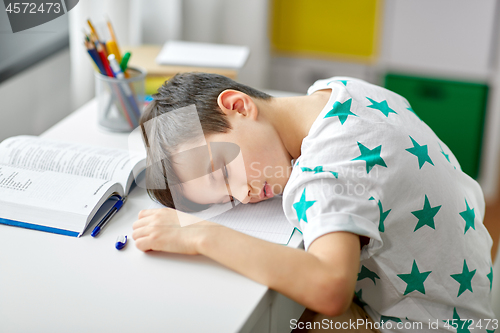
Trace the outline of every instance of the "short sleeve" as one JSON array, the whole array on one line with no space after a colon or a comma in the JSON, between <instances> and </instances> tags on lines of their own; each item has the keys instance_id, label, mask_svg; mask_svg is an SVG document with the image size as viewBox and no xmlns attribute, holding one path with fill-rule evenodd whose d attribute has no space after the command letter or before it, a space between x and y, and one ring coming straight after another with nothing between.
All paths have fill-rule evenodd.
<instances>
[{"instance_id":1,"label":"short sleeve","mask_svg":"<svg viewBox=\"0 0 500 333\"><path fill-rule=\"evenodd\" d=\"M378 204L370 191L373 186L374 179L356 177L357 170L349 166L324 169L322 166L306 166L302 164L295 168L296 173L292 186L285 190L283 205L288 218L291 223L302 231L304 238L304 245L307 250L314 240L328 233L342 231L352 233L370 238L370 243L362 249L361 259L366 259L376 253L383 245L379 228L380 216Z\"/></svg>"}]
</instances>

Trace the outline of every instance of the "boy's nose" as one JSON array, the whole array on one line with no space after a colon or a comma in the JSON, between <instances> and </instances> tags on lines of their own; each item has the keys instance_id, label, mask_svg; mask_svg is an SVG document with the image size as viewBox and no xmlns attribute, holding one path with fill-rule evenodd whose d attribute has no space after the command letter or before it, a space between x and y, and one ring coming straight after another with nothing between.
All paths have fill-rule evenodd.
<instances>
[{"instance_id":1,"label":"boy's nose","mask_svg":"<svg viewBox=\"0 0 500 333\"><path fill-rule=\"evenodd\" d=\"M245 204L249 203L251 199L251 187L247 184L245 182L244 186L242 183L240 186L236 185L232 186L229 187L227 193L229 192L231 194L225 195L223 203L231 202L231 198L236 199L240 202L240 203Z\"/></svg>"},{"instance_id":2,"label":"boy's nose","mask_svg":"<svg viewBox=\"0 0 500 333\"><path fill-rule=\"evenodd\" d=\"M250 202L251 198L251 191L249 190L247 194L243 200L242 199L241 203L246 204Z\"/></svg>"},{"instance_id":3,"label":"boy's nose","mask_svg":"<svg viewBox=\"0 0 500 333\"><path fill-rule=\"evenodd\" d=\"M223 201L223 203L225 203L229 202L233 200L233 197L230 195L228 195L228 197L227 195Z\"/></svg>"}]
</instances>

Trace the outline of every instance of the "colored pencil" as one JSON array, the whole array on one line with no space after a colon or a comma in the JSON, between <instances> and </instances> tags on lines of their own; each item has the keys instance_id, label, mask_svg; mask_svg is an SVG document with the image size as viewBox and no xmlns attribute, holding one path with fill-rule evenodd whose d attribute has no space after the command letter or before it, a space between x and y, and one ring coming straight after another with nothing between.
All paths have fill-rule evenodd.
<instances>
[{"instance_id":1,"label":"colored pencil","mask_svg":"<svg viewBox=\"0 0 500 333\"><path fill-rule=\"evenodd\" d=\"M98 41L99 39L97 32L94 27L89 18L87 21L87 22L90 28L92 33L95 34L95 35L97 39Z\"/></svg>"},{"instance_id":2,"label":"colored pencil","mask_svg":"<svg viewBox=\"0 0 500 333\"><path fill-rule=\"evenodd\" d=\"M98 69L101 74L106 75L106 73L99 56L97 52L93 43L89 42L88 42L84 45L86 45L87 49L88 52Z\"/></svg>"},{"instance_id":3,"label":"colored pencil","mask_svg":"<svg viewBox=\"0 0 500 333\"><path fill-rule=\"evenodd\" d=\"M114 76L108 61L106 52L103 47L103 46L100 42L96 42L96 49L102 62L105 69L106 75L110 77L114 77Z\"/></svg>"},{"instance_id":4,"label":"colored pencil","mask_svg":"<svg viewBox=\"0 0 500 333\"><path fill-rule=\"evenodd\" d=\"M110 20L108 18L107 23L108 29L110 33L111 39L111 41L107 41L107 46L109 42L110 46L115 57L118 63L120 63L122 58L117 38ZM126 78L130 77L129 76L128 73L124 72Z\"/></svg>"}]
</instances>

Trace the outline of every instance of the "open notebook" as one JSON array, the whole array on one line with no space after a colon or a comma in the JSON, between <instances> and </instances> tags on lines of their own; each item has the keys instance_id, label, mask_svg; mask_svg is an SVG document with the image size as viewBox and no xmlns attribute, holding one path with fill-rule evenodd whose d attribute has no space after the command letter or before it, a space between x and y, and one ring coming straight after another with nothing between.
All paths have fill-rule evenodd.
<instances>
[{"instance_id":1,"label":"open notebook","mask_svg":"<svg viewBox=\"0 0 500 333\"><path fill-rule=\"evenodd\" d=\"M206 219L233 229L257 238L280 244L288 244L295 228L287 220L283 211L282 204L282 196L275 196L274 198L260 202L256 204L240 204L233 208L219 215ZM149 208L160 208L165 207L160 204L153 202Z\"/></svg>"}]
</instances>

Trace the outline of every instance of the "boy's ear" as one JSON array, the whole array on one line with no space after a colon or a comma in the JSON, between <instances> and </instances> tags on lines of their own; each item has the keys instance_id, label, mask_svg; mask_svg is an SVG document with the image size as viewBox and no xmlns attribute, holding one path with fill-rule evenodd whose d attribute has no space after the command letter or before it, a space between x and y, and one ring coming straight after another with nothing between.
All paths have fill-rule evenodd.
<instances>
[{"instance_id":1,"label":"boy's ear","mask_svg":"<svg viewBox=\"0 0 500 333\"><path fill-rule=\"evenodd\" d=\"M246 94L242 92L230 89L227 89L220 93L217 101L218 105L221 109L226 115L232 115L237 114L248 117L256 119L258 112L257 108L251 97Z\"/></svg>"}]
</instances>

